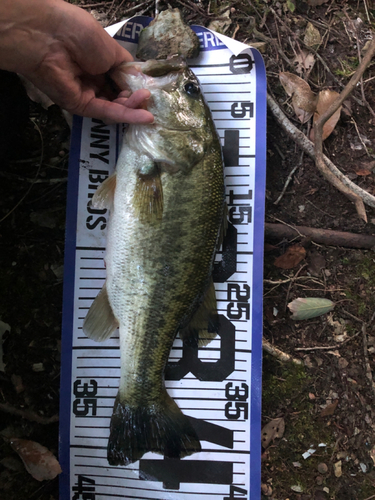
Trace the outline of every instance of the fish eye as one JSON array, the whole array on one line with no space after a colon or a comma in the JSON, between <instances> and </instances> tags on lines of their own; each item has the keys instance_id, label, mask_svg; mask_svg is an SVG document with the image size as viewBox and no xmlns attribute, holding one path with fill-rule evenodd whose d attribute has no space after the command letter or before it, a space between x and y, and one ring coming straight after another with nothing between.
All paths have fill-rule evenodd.
<instances>
[{"instance_id":1,"label":"fish eye","mask_svg":"<svg viewBox=\"0 0 375 500\"><path fill-rule=\"evenodd\" d=\"M200 94L200 89L198 85L196 83L192 82L189 82L185 84L184 89L186 93L190 96L194 97Z\"/></svg>"}]
</instances>

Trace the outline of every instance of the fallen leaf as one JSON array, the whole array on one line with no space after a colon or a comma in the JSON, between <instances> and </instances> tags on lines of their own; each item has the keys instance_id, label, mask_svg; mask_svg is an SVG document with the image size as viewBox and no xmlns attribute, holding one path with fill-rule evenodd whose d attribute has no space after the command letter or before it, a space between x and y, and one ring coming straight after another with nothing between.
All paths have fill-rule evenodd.
<instances>
[{"instance_id":1,"label":"fallen leaf","mask_svg":"<svg viewBox=\"0 0 375 500\"><path fill-rule=\"evenodd\" d=\"M308 77L314 65L316 60L314 55L310 52L304 49L302 49L295 57L293 60L293 63L297 72L298 73L306 78Z\"/></svg>"},{"instance_id":2,"label":"fallen leaf","mask_svg":"<svg viewBox=\"0 0 375 500\"><path fill-rule=\"evenodd\" d=\"M299 120L304 123L310 119L316 109L317 97L311 90L310 86L306 81L294 74L286 72L279 72L279 78L282 85L287 94L292 97L292 102L294 110Z\"/></svg>"},{"instance_id":3,"label":"fallen leaf","mask_svg":"<svg viewBox=\"0 0 375 500\"><path fill-rule=\"evenodd\" d=\"M316 108L316 112L314 114L313 123L315 124L318 119L330 106L336 99L339 95L337 92L327 89L320 92L318 96L318 100ZM342 106L340 106L336 111L323 126L323 131L322 136L323 142L331 134L335 127L340 117ZM312 129L310 133L310 138L314 143L314 129Z\"/></svg>"},{"instance_id":4,"label":"fallen leaf","mask_svg":"<svg viewBox=\"0 0 375 500\"><path fill-rule=\"evenodd\" d=\"M289 247L284 254L276 258L274 262L274 266L284 269L290 269L298 265L306 256L306 252L305 248L300 245L294 245Z\"/></svg>"},{"instance_id":5,"label":"fallen leaf","mask_svg":"<svg viewBox=\"0 0 375 500\"><path fill-rule=\"evenodd\" d=\"M271 496L272 494L272 487L268 484L267 483L263 483L262 485L261 483L261 491L263 495L267 496Z\"/></svg>"},{"instance_id":6,"label":"fallen leaf","mask_svg":"<svg viewBox=\"0 0 375 500\"><path fill-rule=\"evenodd\" d=\"M18 454L22 460L27 471L38 481L49 480L53 479L62 472L60 465L54 455L45 447L36 442L28 440L15 438L11 438L10 443L12 447Z\"/></svg>"},{"instance_id":7,"label":"fallen leaf","mask_svg":"<svg viewBox=\"0 0 375 500\"><path fill-rule=\"evenodd\" d=\"M283 417L274 419L264 426L261 432L262 447L267 448L271 442L276 438L282 438L285 430L285 423Z\"/></svg>"},{"instance_id":8,"label":"fallen leaf","mask_svg":"<svg viewBox=\"0 0 375 500\"><path fill-rule=\"evenodd\" d=\"M365 168L360 168L355 171L356 175L361 176L366 176L371 175L372 172L369 170Z\"/></svg>"},{"instance_id":9,"label":"fallen leaf","mask_svg":"<svg viewBox=\"0 0 375 500\"><path fill-rule=\"evenodd\" d=\"M335 411L338 404L338 400L337 400L331 404L327 405L320 413L319 417L324 417L333 415Z\"/></svg>"},{"instance_id":10,"label":"fallen leaf","mask_svg":"<svg viewBox=\"0 0 375 500\"><path fill-rule=\"evenodd\" d=\"M316 28L314 26L311 22L308 22L305 33L304 39L304 43L308 46L313 48L316 49L318 48L321 42L321 36L319 30Z\"/></svg>"},{"instance_id":11,"label":"fallen leaf","mask_svg":"<svg viewBox=\"0 0 375 500\"><path fill-rule=\"evenodd\" d=\"M333 309L335 304L331 301L327 299L321 298L297 298L288 304L288 308L293 314L291 318L295 320L301 320L308 319L325 314Z\"/></svg>"}]
</instances>

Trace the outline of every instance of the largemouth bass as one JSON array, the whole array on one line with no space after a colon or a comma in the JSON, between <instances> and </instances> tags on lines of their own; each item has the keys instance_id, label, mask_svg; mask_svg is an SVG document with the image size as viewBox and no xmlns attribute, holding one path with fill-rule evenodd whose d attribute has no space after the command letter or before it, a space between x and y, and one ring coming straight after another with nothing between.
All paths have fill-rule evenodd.
<instances>
[{"instance_id":1,"label":"largemouth bass","mask_svg":"<svg viewBox=\"0 0 375 500\"><path fill-rule=\"evenodd\" d=\"M121 358L121 377L110 426L108 460L111 465L126 465L136 461L149 451L160 453L168 457L183 457L201 450L199 439L190 422L167 392L164 383L164 371L176 333L187 341L204 344L217 334L207 333L207 324L215 321L216 299L211 275L215 253L219 243L224 211L224 190L223 167L220 144L209 110L201 93L198 81L183 59L177 57L167 60L125 64L112 76L122 89L127 87L134 91L140 88L150 89L151 95L147 107L156 119L151 125L130 125L126 133L114 175L105 180L93 197L93 206L110 208L110 215L105 262L107 275L105 285L94 301L84 322L83 331L92 339L103 342L119 327Z\"/></svg>"}]
</instances>

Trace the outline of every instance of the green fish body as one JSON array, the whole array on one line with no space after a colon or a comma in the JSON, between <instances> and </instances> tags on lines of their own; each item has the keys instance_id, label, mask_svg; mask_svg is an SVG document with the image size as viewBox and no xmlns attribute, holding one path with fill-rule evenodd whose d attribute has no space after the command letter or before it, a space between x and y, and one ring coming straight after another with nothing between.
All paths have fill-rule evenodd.
<instances>
[{"instance_id":1,"label":"green fish body","mask_svg":"<svg viewBox=\"0 0 375 500\"><path fill-rule=\"evenodd\" d=\"M107 461L112 465L126 465L140 459L149 450L170 457L183 457L200 450L200 442L190 422L167 392L164 383L164 371L175 336L179 331L182 338L204 343L203 335L207 336L207 323L214 317L216 306L211 274L222 225L224 206L223 164L219 140L208 108L201 93L197 79L181 58L125 64L120 76L131 89L146 88L152 92L147 108L156 116L152 125L130 125L126 133L114 176L107 179L98 190L93 200L95 207L108 206L111 211L107 239L106 268L107 276L105 285L91 306L83 326L85 332L91 339L104 340L119 326L121 357L121 379L111 422Z\"/></svg>"}]
</instances>

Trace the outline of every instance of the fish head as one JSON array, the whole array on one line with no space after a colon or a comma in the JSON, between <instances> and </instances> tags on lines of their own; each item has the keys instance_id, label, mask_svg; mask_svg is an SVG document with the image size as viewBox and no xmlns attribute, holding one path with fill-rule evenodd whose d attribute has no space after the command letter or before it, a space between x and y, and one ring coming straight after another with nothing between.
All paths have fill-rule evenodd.
<instances>
[{"instance_id":1,"label":"fish head","mask_svg":"<svg viewBox=\"0 0 375 500\"><path fill-rule=\"evenodd\" d=\"M142 62L125 63L116 69L116 73L112 73L112 77L121 89L126 89L132 92L142 88L150 90L151 95L147 103L147 108L155 117L154 123L145 125L131 125L128 130L129 137L133 136L130 143L139 145L143 150L139 152L148 154L153 160L163 162L177 168L187 168L191 167L201 160L212 143L213 137L217 137L210 112L204 98L197 78L187 65L183 57L176 56L165 60L153 60Z\"/></svg>"}]
</instances>

